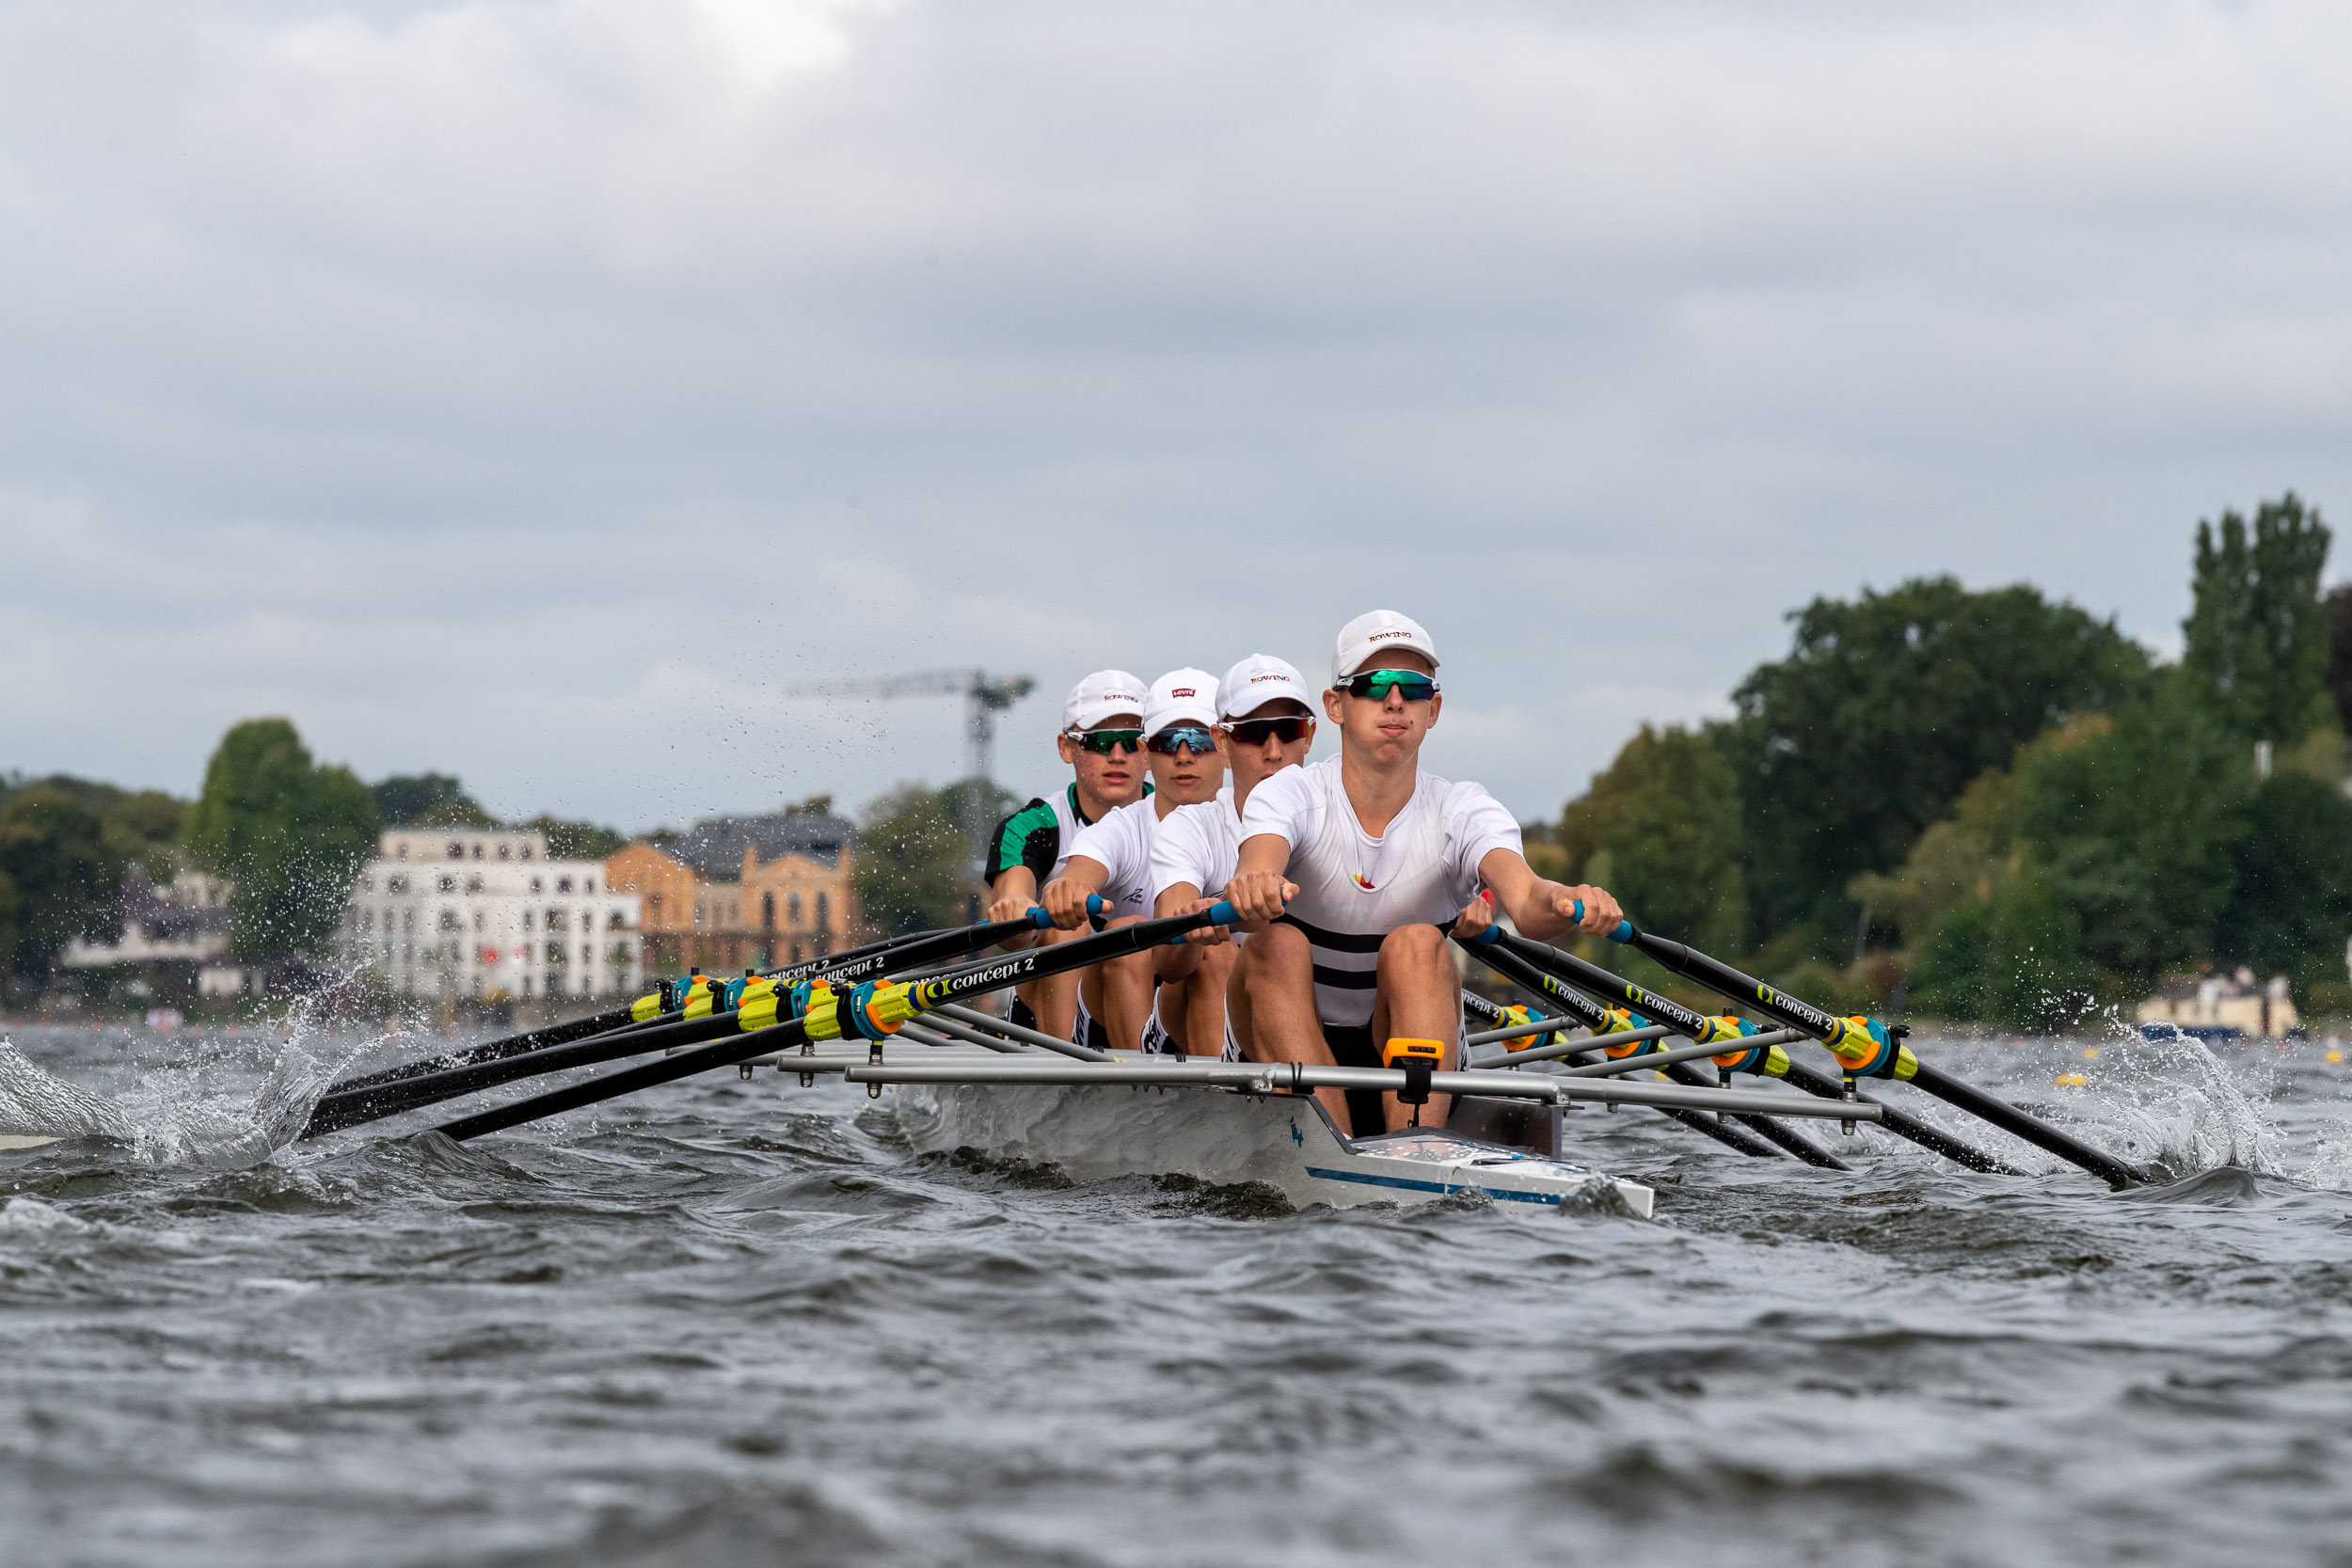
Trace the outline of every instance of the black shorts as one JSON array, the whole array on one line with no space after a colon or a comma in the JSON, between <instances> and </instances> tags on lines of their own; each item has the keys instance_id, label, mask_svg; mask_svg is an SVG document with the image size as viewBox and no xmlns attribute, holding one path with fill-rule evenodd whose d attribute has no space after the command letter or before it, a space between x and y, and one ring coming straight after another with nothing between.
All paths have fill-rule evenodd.
<instances>
[{"instance_id":1,"label":"black shorts","mask_svg":"<svg viewBox=\"0 0 2352 1568\"><path fill-rule=\"evenodd\" d=\"M1371 1028L1323 1023L1321 1027L1327 1044L1337 1065L1343 1067L1379 1069L1382 1065ZM1383 1090L1352 1088L1344 1091L1353 1137L1374 1136L1387 1131Z\"/></svg>"}]
</instances>

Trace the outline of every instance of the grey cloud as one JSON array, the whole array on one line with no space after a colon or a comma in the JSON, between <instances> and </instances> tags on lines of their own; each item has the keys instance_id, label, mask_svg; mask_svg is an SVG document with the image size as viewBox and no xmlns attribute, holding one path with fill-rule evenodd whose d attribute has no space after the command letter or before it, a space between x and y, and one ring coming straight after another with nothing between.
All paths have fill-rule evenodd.
<instances>
[{"instance_id":1,"label":"grey cloud","mask_svg":"<svg viewBox=\"0 0 2352 1568\"><path fill-rule=\"evenodd\" d=\"M2346 472L2346 18L2327 6L2080 8L998 7L634 3L167 7L127 1L0 18L0 763L189 786L228 721L277 710L363 771L454 768L501 810L564 809L638 825L832 788L850 800L961 766L954 704L795 704L795 680L956 663L1035 673L1046 689L1007 725L1007 778L1041 779L1058 690L1095 665L1219 667L1256 647L1318 669L1337 623L1375 601L1413 610L1445 643L1453 705L1432 766L1487 782L1525 815L1554 809L1640 721L1717 713L1740 672L1780 649L1788 607L1924 571L2042 582L2162 644L2174 635L2194 518L2293 485L2328 505Z\"/></svg>"}]
</instances>

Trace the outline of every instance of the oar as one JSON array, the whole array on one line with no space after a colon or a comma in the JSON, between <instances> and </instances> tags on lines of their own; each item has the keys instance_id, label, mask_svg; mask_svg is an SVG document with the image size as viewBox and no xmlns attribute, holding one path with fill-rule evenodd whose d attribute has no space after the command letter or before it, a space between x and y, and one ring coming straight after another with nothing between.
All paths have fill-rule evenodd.
<instances>
[{"instance_id":1,"label":"oar","mask_svg":"<svg viewBox=\"0 0 2352 1568\"><path fill-rule=\"evenodd\" d=\"M1662 1016L1676 1031L1696 1040L1723 1042L1725 1050L1714 1060L1725 1072L1741 1071L1778 1078L1816 1097L1851 1102L1867 1099L1847 1084L1797 1064L1780 1047L1750 1045L1752 1027L1732 1019L1710 1019L1564 951L1495 928L1471 941L1473 952L1518 959L1550 979L1546 994L1557 996L1579 994L1565 989L1573 984L1602 997L1624 997L1645 1016ZM1879 1123L1885 1131L1974 1169L1995 1174L2023 1175L2019 1170L1930 1124L1890 1106Z\"/></svg>"},{"instance_id":2,"label":"oar","mask_svg":"<svg viewBox=\"0 0 2352 1568\"><path fill-rule=\"evenodd\" d=\"M879 1062L867 1052L784 1055L779 1066L809 1074L838 1074L852 1083L1047 1086L1207 1087L1257 1095L1303 1096L1319 1087L1414 1092L1416 1077L1403 1070L1317 1066L1289 1062L1235 1063L1207 1058L1148 1057L1137 1061L1072 1062L1028 1053L1007 1057L929 1049L921 1053L886 1054ZM1582 1101L1683 1107L1714 1112L1723 1106L1772 1115L1876 1121L1883 1108L1878 1105L1818 1104L1783 1095L1654 1084L1622 1085L1558 1075L1465 1070L1430 1073L1424 1086L1432 1093L1495 1096L1561 1103ZM921 1024L902 1024L898 1037L922 1032Z\"/></svg>"},{"instance_id":3,"label":"oar","mask_svg":"<svg viewBox=\"0 0 2352 1568\"><path fill-rule=\"evenodd\" d=\"M445 1124L437 1130L459 1141L480 1136L798 1045L843 1037L866 1038L879 1057L882 1039L924 1012L940 1010L950 1004L1180 940L1187 932L1212 925L1232 925L1237 917L1230 902L1220 902L1194 913L1138 923L1075 941L1025 950L909 982L865 983L847 992L830 992L800 1019L781 1016L773 990L727 1018L742 1032L689 1050ZM1115 1067L1116 1063L1088 1063L1087 1068Z\"/></svg>"},{"instance_id":4,"label":"oar","mask_svg":"<svg viewBox=\"0 0 2352 1568\"><path fill-rule=\"evenodd\" d=\"M715 1006L713 990L734 988L736 983L696 974L684 987L663 981L661 989L628 1005L583 1019L341 1081L323 1094L302 1136L312 1137L445 1098L389 1099L376 1092L385 1085L435 1078L482 1064L533 1057L539 1050L592 1037L613 1046L628 1037L628 1048L564 1059L564 1067L606 1060L656 1048L634 1037L667 1023L726 1010ZM1041 906L1023 917L948 931L925 931L806 960L768 974L765 978L781 986L818 976L835 984L850 983L891 970L914 970L1052 924ZM552 1069L533 1068L530 1071L467 1080L477 1088Z\"/></svg>"},{"instance_id":5,"label":"oar","mask_svg":"<svg viewBox=\"0 0 2352 1568\"><path fill-rule=\"evenodd\" d=\"M1520 955L1497 943L1503 931L1497 926L1466 942L1470 949L1503 975L1529 990L1544 994L1575 1011L1600 1015L1597 1029L1615 1027L1620 1022L1604 1006L1572 990ZM1733 1118L1762 1140L1819 1168L1847 1170L1851 1168L1794 1131L1763 1117L1743 1115ZM1704 1022L1682 1008L1683 1019L1667 1012L1645 1013L1645 1022L1652 1016L1698 1042L1708 1037ZM1669 1078L1687 1086L1711 1088L1720 1086L1686 1063L1662 1069ZM1719 1122L1714 1130L1733 1132Z\"/></svg>"},{"instance_id":6,"label":"oar","mask_svg":"<svg viewBox=\"0 0 2352 1568\"><path fill-rule=\"evenodd\" d=\"M1820 1040L1838 1059L1849 1079L1868 1075L1901 1080L2088 1171L2118 1189L2148 1182L2145 1172L1982 1090L1920 1060L1900 1040L1907 1030L1859 1019L1837 1019L1684 944L1639 930L1623 921L1610 938L1630 945L1671 971L1761 1011Z\"/></svg>"},{"instance_id":7,"label":"oar","mask_svg":"<svg viewBox=\"0 0 2352 1568\"><path fill-rule=\"evenodd\" d=\"M1900 1040L1904 1030L1860 1018L1840 1020L1684 944L1640 931L1623 921L1610 938L1632 946L1666 968L1815 1037L1837 1058L1846 1074L1838 1093L1850 1093L1854 1078L1883 1077L1905 1081L2011 1134L2045 1149L2120 1188L2146 1182L2146 1174L1979 1088L1920 1061ZM1622 987L1624 981L1611 974L1610 981ZM1559 958L1582 965L1568 954ZM1584 964L1599 975L1610 973ZM2003 1164L2004 1173L2021 1174Z\"/></svg>"},{"instance_id":8,"label":"oar","mask_svg":"<svg viewBox=\"0 0 2352 1568\"><path fill-rule=\"evenodd\" d=\"M1555 1027L1582 1025L1595 1033L1595 1039L1577 1039L1563 1046L1534 1046L1534 1050L1583 1065L1607 1040L1611 1045L1631 1037L1654 1040L1657 1037L1639 1030L1618 1030L1615 1035L1601 1035L1609 1026L1609 1008L1563 988L1551 988L1539 974L1515 974L1500 967L1495 973L1569 1009L1572 1018L1555 1018ZM1699 1117L1684 1110L1661 1109L1660 1115L1671 1117L1689 1129L1756 1159L1779 1159L1782 1149L1719 1117ZM1474 1012L1492 1007L1499 1017L1502 1009L1473 992L1463 992L1463 1006Z\"/></svg>"}]
</instances>

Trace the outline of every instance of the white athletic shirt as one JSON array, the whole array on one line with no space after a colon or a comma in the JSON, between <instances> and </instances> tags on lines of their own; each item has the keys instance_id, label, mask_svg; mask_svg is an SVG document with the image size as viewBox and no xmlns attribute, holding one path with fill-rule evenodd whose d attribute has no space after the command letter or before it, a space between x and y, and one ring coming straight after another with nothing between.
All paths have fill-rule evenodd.
<instances>
[{"instance_id":1,"label":"white athletic shirt","mask_svg":"<svg viewBox=\"0 0 2352 1568\"><path fill-rule=\"evenodd\" d=\"M1153 797L1149 796L1107 813L1102 819L1081 830L1068 846L1061 866L1066 867L1070 857L1084 856L1104 865L1109 874L1099 895L1110 905L1103 918L1150 917L1152 895L1150 871L1154 841L1160 823Z\"/></svg>"},{"instance_id":2,"label":"white athletic shirt","mask_svg":"<svg viewBox=\"0 0 2352 1568\"><path fill-rule=\"evenodd\" d=\"M1381 939L1403 925L1450 923L1479 891L1481 860L1495 848L1522 849L1518 823L1481 786L1418 772L1413 797L1378 839L1365 833L1343 792L1339 756L1311 766L1282 769L1256 785L1248 797L1238 832L1242 843L1264 833L1282 837L1292 847L1284 875L1300 888L1284 917L1306 932L1311 945L1317 1010L1325 1024L1362 1027L1370 1024L1375 998L1376 959Z\"/></svg>"},{"instance_id":3,"label":"white athletic shirt","mask_svg":"<svg viewBox=\"0 0 2352 1568\"><path fill-rule=\"evenodd\" d=\"M1222 785L1214 800L1178 807L1161 822L1150 854L1150 897L1155 907L1160 895L1178 883L1190 883L1205 897L1220 894L1236 868L1241 819L1232 803L1232 785Z\"/></svg>"}]
</instances>

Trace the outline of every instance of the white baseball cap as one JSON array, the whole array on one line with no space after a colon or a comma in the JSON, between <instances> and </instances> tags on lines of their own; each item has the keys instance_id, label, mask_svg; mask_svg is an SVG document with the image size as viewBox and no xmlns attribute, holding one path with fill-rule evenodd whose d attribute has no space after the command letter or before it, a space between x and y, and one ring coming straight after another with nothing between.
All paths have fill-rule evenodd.
<instances>
[{"instance_id":1,"label":"white baseball cap","mask_svg":"<svg viewBox=\"0 0 2352 1568\"><path fill-rule=\"evenodd\" d=\"M1335 687L1371 664L1382 654L1402 646L1425 656L1434 671L1438 661L1432 638L1417 622L1393 610L1375 610L1349 621L1337 637L1333 668L1333 683Z\"/></svg>"},{"instance_id":2,"label":"white baseball cap","mask_svg":"<svg viewBox=\"0 0 2352 1568\"><path fill-rule=\"evenodd\" d=\"M1311 718L1315 711L1309 689L1297 670L1284 659L1261 654L1248 656L1229 670L1218 687L1218 714L1221 719L1240 719L1271 702L1287 699L1301 704Z\"/></svg>"},{"instance_id":3,"label":"white baseball cap","mask_svg":"<svg viewBox=\"0 0 2352 1568\"><path fill-rule=\"evenodd\" d=\"M1092 673L1072 689L1065 701L1062 717L1064 729L1089 729L1111 718L1126 715L1141 716L1146 708L1147 685L1139 678L1124 671L1112 669Z\"/></svg>"},{"instance_id":4,"label":"white baseball cap","mask_svg":"<svg viewBox=\"0 0 2352 1568\"><path fill-rule=\"evenodd\" d=\"M1153 735L1172 725L1194 723L1205 728L1216 722L1218 684L1205 670L1184 668L1168 673L1152 683L1144 714L1146 736Z\"/></svg>"}]
</instances>

